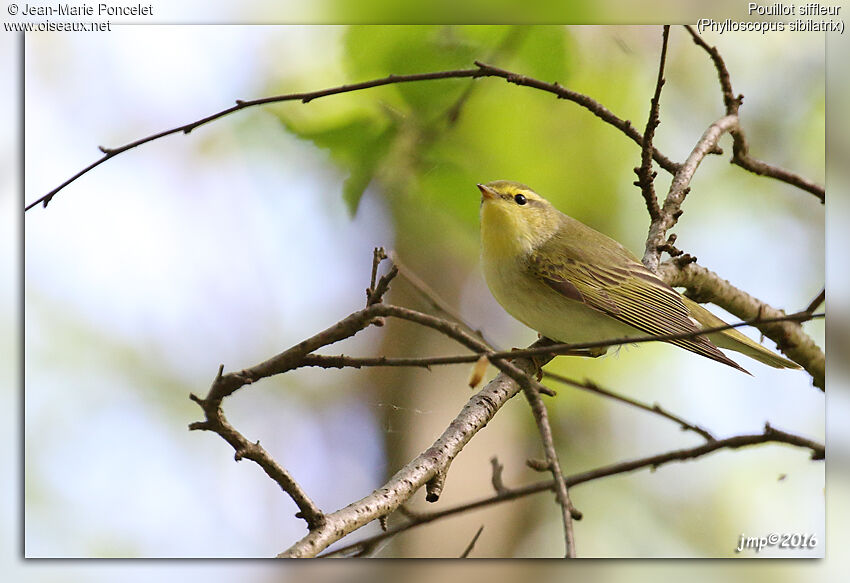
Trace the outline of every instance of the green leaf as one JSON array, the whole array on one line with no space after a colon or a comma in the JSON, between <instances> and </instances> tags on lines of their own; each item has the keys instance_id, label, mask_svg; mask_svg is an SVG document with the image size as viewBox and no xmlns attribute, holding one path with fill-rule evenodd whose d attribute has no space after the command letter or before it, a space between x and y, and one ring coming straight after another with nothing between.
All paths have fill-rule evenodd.
<instances>
[{"instance_id":1,"label":"green leaf","mask_svg":"<svg viewBox=\"0 0 850 583\"><path fill-rule=\"evenodd\" d=\"M395 74L407 74L467 68L474 68L474 61L490 54L508 27L476 27L480 30L474 36L468 35L469 27L428 25L424 26L350 26L344 40L347 68L350 78L358 80ZM445 111L458 99L473 81L469 79L448 79L438 81L403 83L390 86L381 95L393 105L420 117L430 117Z\"/></svg>"},{"instance_id":2,"label":"green leaf","mask_svg":"<svg viewBox=\"0 0 850 583\"><path fill-rule=\"evenodd\" d=\"M561 26L548 25L540 26L521 27L524 33L522 41L517 48L514 59L516 68L523 74L550 82L558 81L564 82L569 75L567 46L568 36L567 28Z\"/></svg>"},{"instance_id":3,"label":"green leaf","mask_svg":"<svg viewBox=\"0 0 850 583\"><path fill-rule=\"evenodd\" d=\"M317 146L328 151L334 162L350 173L343 186L343 198L352 216L356 213L361 198L393 140L398 126L387 117L361 112L351 112L351 117L338 119L334 123L324 126L319 123L279 116L287 129L302 139L309 140Z\"/></svg>"}]
</instances>

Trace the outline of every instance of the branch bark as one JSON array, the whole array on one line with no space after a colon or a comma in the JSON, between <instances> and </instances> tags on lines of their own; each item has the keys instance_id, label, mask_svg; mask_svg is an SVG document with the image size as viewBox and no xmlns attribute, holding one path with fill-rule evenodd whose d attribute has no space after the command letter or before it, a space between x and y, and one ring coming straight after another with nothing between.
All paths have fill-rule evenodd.
<instances>
[{"instance_id":1,"label":"branch bark","mask_svg":"<svg viewBox=\"0 0 850 583\"><path fill-rule=\"evenodd\" d=\"M814 386L825 391L825 358L824 353L803 329L800 323L788 321L758 322L759 320L783 318L785 312L770 306L731 284L712 271L694 263L679 266L675 260L660 265L659 274L669 285L686 288L688 295L695 301L713 303L742 319L754 321L754 325L766 336L775 342L781 351L804 368L812 377Z\"/></svg>"},{"instance_id":2,"label":"branch bark","mask_svg":"<svg viewBox=\"0 0 850 583\"><path fill-rule=\"evenodd\" d=\"M737 449L770 443L785 444L810 450L812 460L819 461L825 459L825 446L813 440L776 429L766 423L763 433L740 435L706 442L696 447L673 450L660 454L616 463L564 477L564 481L568 487L572 487L615 475L620 475L647 468L654 469L670 463L686 461L699 458L724 449ZM383 533L335 550L322 556L349 555L374 546L378 542L410 529L461 513L521 498L545 491L552 491L555 486L554 479L516 488L502 488L496 495L435 512L419 513L405 513L413 519L407 523L390 528Z\"/></svg>"},{"instance_id":3,"label":"branch bark","mask_svg":"<svg viewBox=\"0 0 850 583\"><path fill-rule=\"evenodd\" d=\"M439 438L427 449L402 468L384 485L367 496L335 512L325 515L324 524L312 531L278 556L283 557L313 557L333 543L368 523L394 511L417 491L440 473L445 471L454 458L472 438L480 430L489 422L502 406L520 390L520 385L505 373L501 373L471 398ZM517 359L513 364L525 374L533 374L538 369L532 359Z\"/></svg>"},{"instance_id":4,"label":"branch bark","mask_svg":"<svg viewBox=\"0 0 850 583\"><path fill-rule=\"evenodd\" d=\"M662 248L667 243L666 232L675 225L682 212L680 207L689 191L689 185L702 160L711 152L715 150L720 137L725 133L733 130L738 124L737 115L727 115L713 123L703 134L684 163L675 174L664 203L658 216L651 224L647 238L643 262L645 266L653 272L657 272Z\"/></svg>"},{"instance_id":5,"label":"branch bark","mask_svg":"<svg viewBox=\"0 0 850 583\"><path fill-rule=\"evenodd\" d=\"M779 180L811 193L823 203L825 202L825 188L795 173L754 158L749 155L749 145L744 132L742 128L738 127L732 131L733 141L733 156L731 162L753 173ZM743 95L735 95L731 83L731 77L723 59L716 47L708 45L690 25L684 25L694 42L708 53L717 71L726 111L730 115L738 115L738 111L743 101Z\"/></svg>"}]
</instances>

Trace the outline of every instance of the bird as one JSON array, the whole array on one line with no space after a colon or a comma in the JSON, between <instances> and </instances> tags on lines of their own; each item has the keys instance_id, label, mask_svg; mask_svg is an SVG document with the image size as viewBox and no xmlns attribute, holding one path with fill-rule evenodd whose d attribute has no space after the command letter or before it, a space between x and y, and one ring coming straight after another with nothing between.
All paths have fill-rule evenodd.
<instances>
[{"instance_id":1,"label":"bird","mask_svg":"<svg viewBox=\"0 0 850 583\"><path fill-rule=\"evenodd\" d=\"M484 276L492 295L511 316L553 341L572 344L598 342L650 335L658 336L695 334L690 337L670 339L666 342L750 374L747 370L723 353L720 348L733 350L774 368L800 369L799 365L765 348L734 328L697 336L700 329L722 326L726 323L701 305L682 295L647 268L620 243L556 209L550 202L522 183L504 180L476 184L481 194L480 220L481 252ZM604 355L608 347L590 350L590 356Z\"/></svg>"}]
</instances>

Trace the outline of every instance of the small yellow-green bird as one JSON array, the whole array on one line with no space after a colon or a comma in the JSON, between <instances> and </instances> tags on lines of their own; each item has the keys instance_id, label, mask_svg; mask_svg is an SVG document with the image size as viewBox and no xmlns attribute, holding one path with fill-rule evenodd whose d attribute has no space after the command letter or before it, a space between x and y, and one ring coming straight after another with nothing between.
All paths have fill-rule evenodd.
<instances>
[{"instance_id":1,"label":"small yellow-green bird","mask_svg":"<svg viewBox=\"0 0 850 583\"><path fill-rule=\"evenodd\" d=\"M646 268L621 244L559 211L545 199L523 184L501 180L477 185L482 195L480 212L483 267L486 281L493 295L509 314L549 339L564 343L594 342L648 335L665 335L695 332L701 328L721 326L725 323L702 306L681 295ZM748 372L723 354L718 347L736 351L775 368L801 368L796 364L763 347L735 329L728 329L703 336L671 340L672 344L743 371Z\"/></svg>"}]
</instances>

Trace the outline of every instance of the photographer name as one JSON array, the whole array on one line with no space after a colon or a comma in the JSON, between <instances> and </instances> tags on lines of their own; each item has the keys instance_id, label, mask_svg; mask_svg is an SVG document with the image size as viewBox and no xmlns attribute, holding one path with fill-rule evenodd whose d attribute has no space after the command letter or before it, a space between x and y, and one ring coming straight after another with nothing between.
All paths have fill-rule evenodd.
<instances>
[{"instance_id":1,"label":"photographer name","mask_svg":"<svg viewBox=\"0 0 850 583\"><path fill-rule=\"evenodd\" d=\"M59 3L54 5L38 6L24 4L19 14L23 16L82 16L86 17L99 16L153 16L152 4L120 5L115 6L102 3L96 5L83 4Z\"/></svg>"}]
</instances>

